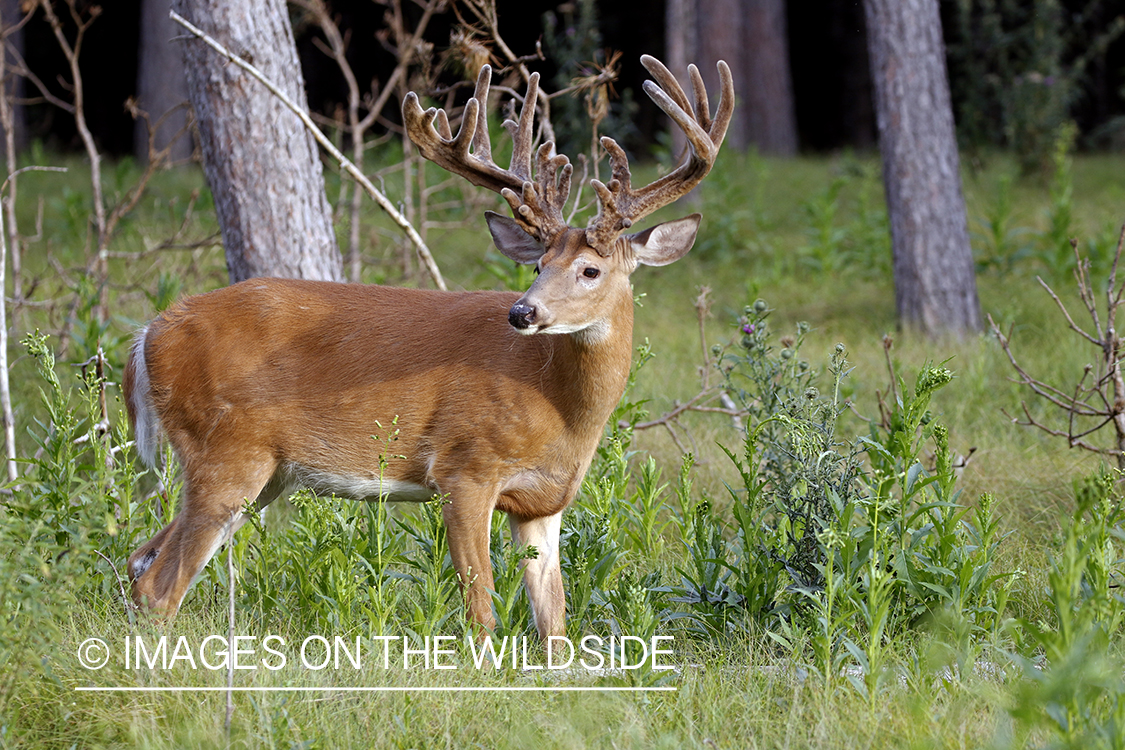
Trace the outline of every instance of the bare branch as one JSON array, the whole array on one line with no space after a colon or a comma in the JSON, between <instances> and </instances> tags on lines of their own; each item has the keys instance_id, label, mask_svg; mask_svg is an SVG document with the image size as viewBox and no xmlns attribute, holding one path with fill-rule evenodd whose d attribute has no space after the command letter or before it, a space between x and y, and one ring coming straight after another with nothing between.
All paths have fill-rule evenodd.
<instances>
[{"instance_id":1,"label":"bare branch","mask_svg":"<svg viewBox=\"0 0 1125 750\"><path fill-rule=\"evenodd\" d=\"M67 5L77 29L74 44L70 43L63 30L61 22L55 13L51 1L41 0L40 6L69 65L73 98L73 115L76 126L90 162L95 224L97 235L97 256L92 263L99 279L104 281L108 270L106 254L108 238L107 223L100 172L101 157L86 121L84 107L84 86L79 60L85 33L101 12L98 6L91 6L88 18L82 18L76 7L75 0L67 0ZM98 311L100 320L104 321L108 316L104 296L99 300Z\"/></svg>"},{"instance_id":2,"label":"bare branch","mask_svg":"<svg viewBox=\"0 0 1125 750\"><path fill-rule=\"evenodd\" d=\"M1036 280L1047 292L1055 302L1066 319L1071 329L1095 345L1101 346L1101 332L1099 327L1097 337L1091 335L1079 327L1073 320L1064 304L1058 296L1053 290L1042 278L1037 276ZM1094 324L1097 325L1096 319Z\"/></svg>"},{"instance_id":3,"label":"bare branch","mask_svg":"<svg viewBox=\"0 0 1125 750\"><path fill-rule=\"evenodd\" d=\"M27 172L67 172L68 168L64 167L44 166L37 166L33 165L18 169L9 174L7 178L0 187L0 191L3 191L9 184L14 177Z\"/></svg>"},{"instance_id":4,"label":"bare branch","mask_svg":"<svg viewBox=\"0 0 1125 750\"><path fill-rule=\"evenodd\" d=\"M1012 366L1020 377L1019 382L1031 388L1033 392L1049 401L1056 406L1065 411L1076 409L1080 410L1079 416L1098 416L1100 413L1062 391L1033 377L1018 363L1010 349L1009 340L1000 330L989 314L989 322Z\"/></svg>"},{"instance_id":5,"label":"bare branch","mask_svg":"<svg viewBox=\"0 0 1125 750\"><path fill-rule=\"evenodd\" d=\"M1018 381L1040 397L1067 413L1067 431L1053 428L1035 419L1026 403L1022 404L1025 420L1013 419L1016 424L1033 427L1053 436L1066 438L1069 446L1117 458L1118 469L1125 469L1125 375L1121 367L1122 342L1116 331L1116 314L1125 293L1125 285L1117 286L1117 270L1125 240L1125 226L1122 227L1106 290L1104 328L1090 273L1090 261L1079 253L1077 239L1070 242L1076 258L1074 275L1080 297L1093 324L1096 336L1078 326L1057 294L1040 277L1039 282L1055 302L1071 329L1100 350L1101 358L1097 365L1087 365L1072 392L1068 393L1033 376L1020 365L1010 348L1010 336L1005 336L992 318L988 317L990 326L1018 377ZM1116 439L1113 448L1101 448L1084 439L1110 424L1114 425ZM1080 419L1095 420L1093 424L1078 425Z\"/></svg>"},{"instance_id":6,"label":"bare branch","mask_svg":"<svg viewBox=\"0 0 1125 750\"><path fill-rule=\"evenodd\" d=\"M1004 412L1015 424L1033 427L1054 436L1066 438L1070 447L1076 447L1094 453L1117 456L1121 455L1120 451L1100 448L1067 433L1050 427L1039 422L1032 417L1026 403L1021 402L1027 421L1020 421Z\"/></svg>"}]
</instances>

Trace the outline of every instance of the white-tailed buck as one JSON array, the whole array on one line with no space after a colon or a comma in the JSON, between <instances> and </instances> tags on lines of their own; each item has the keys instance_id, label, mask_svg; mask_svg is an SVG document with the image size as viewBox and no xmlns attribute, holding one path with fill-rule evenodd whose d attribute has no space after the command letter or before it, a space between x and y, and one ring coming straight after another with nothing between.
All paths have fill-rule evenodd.
<instances>
[{"instance_id":1,"label":"white-tailed buck","mask_svg":"<svg viewBox=\"0 0 1125 750\"><path fill-rule=\"evenodd\" d=\"M443 509L452 560L464 586L472 620L492 628L489 532L494 509L507 513L515 543L535 545L539 557L524 561L524 578L540 636L564 634L565 604L558 549L561 515L578 490L610 415L623 392L631 363L634 302L629 277L638 264L665 265L682 257L694 243L699 214L625 235L638 220L687 193L707 175L717 155L735 105L730 70L720 61L721 98L713 119L700 75L692 65L692 101L661 62L645 55L641 61L656 80L645 82L645 91L685 132L691 153L677 169L642 188L633 188L626 154L612 138L601 138L613 171L608 184L592 181L601 208L587 228L568 228L563 216L573 166L548 143L532 148L538 74L531 75L519 122L505 122L515 141L510 166L504 170L492 162L485 114L491 71L484 66L455 137L444 110L423 110L413 92L402 103L406 132L428 160L502 195L513 208L514 220L489 212L487 223L498 250L519 263L536 265L540 275L525 293L436 291L262 278L181 300L139 333L125 372L124 390L140 456L153 465L159 428L163 428L182 466L186 492L180 513L127 561L134 601L167 616L176 612L191 582L240 524L248 498L263 507L293 485L364 499L425 500L436 494L449 497ZM399 432L389 464L379 469L385 443L375 438L396 419Z\"/></svg>"}]
</instances>

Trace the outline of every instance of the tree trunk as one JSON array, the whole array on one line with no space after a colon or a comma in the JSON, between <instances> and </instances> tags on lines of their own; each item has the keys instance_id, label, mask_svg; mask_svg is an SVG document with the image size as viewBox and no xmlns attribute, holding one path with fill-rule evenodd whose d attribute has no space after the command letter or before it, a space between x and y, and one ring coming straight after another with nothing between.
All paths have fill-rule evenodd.
<instances>
[{"instance_id":1,"label":"tree trunk","mask_svg":"<svg viewBox=\"0 0 1125 750\"><path fill-rule=\"evenodd\" d=\"M316 144L297 118L256 81L235 66L226 63L199 39L184 41L184 58L190 96L198 125L206 175L214 197L232 283L255 276L342 280L343 274ZM306 101L303 80L285 4L280 0L172 0L173 9L248 61L295 101Z\"/></svg>"},{"instance_id":2,"label":"tree trunk","mask_svg":"<svg viewBox=\"0 0 1125 750\"><path fill-rule=\"evenodd\" d=\"M685 91L690 91L690 83L687 73L687 65L694 61L696 53L696 0L666 0L665 9L665 63L674 76L676 76ZM674 159L685 152L687 145L686 137L680 128L674 126L671 130L671 140Z\"/></svg>"},{"instance_id":3,"label":"tree trunk","mask_svg":"<svg viewBox=\"0 0 1125 750\"><path fill-rule=\"evenodd\" d=\"M688 63L696 63L711 96L720 89L715 62L725 60L734 74L737 104L726 138L727 146L742 151L752 145L763 153L784 156L796 153L798 142L792 84L788 54L785 0L667 0L665 7L666 61L685 89L691 91L686 69ZM673 143L677 154L681 153L685 142L682 134L673 129Z\"/></svg>"},{"instance_id":4,"label":"tree trunk","mask_svg":"<svg viewBox=\"0 0 1125 750\"><path fill-rule=\"evenodd\" d=\"M716 65L717 61L724 60L735 74L736 94L743 94L746 86L736 72L746 70L743 63L745 42L740 0L695 0L697 5L696 24L698 35L694 51L688 62L694 62L698 67L709 94L713 97L720 87ZM743 152L748 145L746 123L746 107L744 99L738 103L726 135L726 145ZM676 75L685 75L685 71L676 71Z\"/></svg>"},{"instance_id":5,"label":"tree trunk","mask_svg":"<svg viewBox=\"0 0 1125 750\"><path fill-rule=\"evenodd\" d=\"M189 99L181 43L173 40L183 31L169 16L171 0L142 0L138 67L137 98L139 107L149 115L149 123L154 130L154 147L159 150L167 146L172 138L180 134L169 155L170 160L181 161L190 158L193 148L191 132L182 132L188 120L186 107L175 108ZM149 127L141 117L135 123L134 152L139 162L146 162L149 155Z\"/></svg>"},{"instance_id":6,"label":"tree trunk","mask_svg":"<svg viewBox=\"0 0 1125 750\"><path fill-rule=\"evenodd\" d=\"M791 156L796 153L798 144L793 92L789 61L785 0L742 0L744 36L743 49L743 65L742 108L747 142L756 146L761 153L778 156Z\"/></svg>"},{"instance_id":7,"label":"tree trunk","mask_svg":"<svg viewBox=\"0 0 1125 750\"><path fill-rule=\"evenodd\" d=\"M916 328L932 335L947 333L960 334L980 330L981 322L960 175L938 4L938 0L864 0L881 153L892 239L896 302L900 325Z\"/></svg>"}]
</instances>

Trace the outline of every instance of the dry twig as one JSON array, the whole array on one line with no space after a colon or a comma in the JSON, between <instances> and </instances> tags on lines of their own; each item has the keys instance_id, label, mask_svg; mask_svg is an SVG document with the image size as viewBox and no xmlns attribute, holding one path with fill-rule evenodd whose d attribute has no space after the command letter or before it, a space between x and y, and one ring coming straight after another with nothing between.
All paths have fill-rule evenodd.
<instances>
[{"instance_id":1,"label":"dry twig","mask_svg":"<svg viewBox=\"0 0 1125 750\"><path fill-rule=\"evenodd\" d=\"M711 376L717 362L706 344L705 323L710 314L711 302L709 298L711 291L710 287L702 286L694 303L697 314L698 326L703 363L699 366L700 390L684 403L674 402L673 408L655 419L635 424L634 429L639 431L661 426L666 430L682 454L689 452L681 439L681 434L696 447L694 438L689 430L680 420L686 413L695 412L720 414L730 417L735 428L741 431L743 418L748 414L747 410L738 408L727 393L724 386L711 384ZM620 427L627 427L629 423L621 422ZM695 455L699 455L699 450L694 450ZM721 406L715 406L717 400Z\"/></svg>"},{"instance_id":2,"label":"dry twig","mask_svg":"<svg viewBox=\"0 0 1125 750\"><path fill-rule=\"evenodd\" d=\"M335 61L343 76L348 90L346 131L352 146L352 163L362 172L365 152L369 146L366 140L366 132L381 115L392 94L405 79L407 70L414 62L422 37L433 15L444 8L445 0L428 0L423 4L422 15L412 32L408 34L403 27L401 9L397 0L387 14L396 42L394 50L399 61L388 80L381 87L373 80L370 94L364 97L346 55L348 35L341 32L323 0L293 0L293 4L307 12L325 35L327 44L315 38L315 45ZM349 237L346 260L349 281L360 281L361 262L360 251L360 227L361 193L357 190L352 193L349 209ZM361 117L361 107L367 111Z\"/></svg>"},{"instance_id":3,"label":"dry twig","mask_svg":"<svg viewBox=\"0 0 1125 750\"><path fill-rule=\"evenodd\" d=\"M1090 261L1079 254L1077 240L1070 241L1077 261L1074 273L1080 299L1090 318L1093 332L1079 325L1055 291L1039 277L1039 282L1056 304L1071 330L1099 349L1099 357L1095 364L1087 364L1080 379L1071 391L1066 391L1031 375L1014 356L1010 344L1012 328L1006 335L989 315L990 326L1018 377L1017 381L1026 386L1036 395L1066 414L1066 430L1050 426L1034 416L1027 402L1021 402L1023 418L1008 416L1014 423L1035 428L1054 436L1066 438L1069 446L1115 458L1118 468L1125 469L1125 380L1121 367L1122 340L1117 331L1116 316L1125 294L1125 281L1118 282L1117 274L1125 242L1125 225L1121 231L1107 284L1103 319L1090 275ZM1087 439L1110 423L1114 426L1115 440L1110 448Z\"/></svg>"}]
</instances>

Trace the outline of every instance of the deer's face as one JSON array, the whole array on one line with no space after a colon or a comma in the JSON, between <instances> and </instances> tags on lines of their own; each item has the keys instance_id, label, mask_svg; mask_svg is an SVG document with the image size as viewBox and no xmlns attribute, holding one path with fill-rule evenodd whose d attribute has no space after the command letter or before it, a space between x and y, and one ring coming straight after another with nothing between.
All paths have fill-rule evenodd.
<instances>
[{"instance_id":1,"label":"deer's face","mask_svg":"<svg viewBox=\"0 0 1125 750\"><path fill-rule=\"evenodd\" d=\"M637 234L618 237L610 248L595 248L589 243L587 230L570 228L562 232L545 248L512 220L490 212L488 222L496 245L505 255L520 263L537 265L538 278L509 311L509 321L516 330L525 334L545 333L564 334L584 331L595 334L608 332L611 321L623 299L632 304L629 276L639 264L662 265L675 261L688 252L693 244L699 220L698 215L659 225Z\"/></svg>"}]
</instances>

